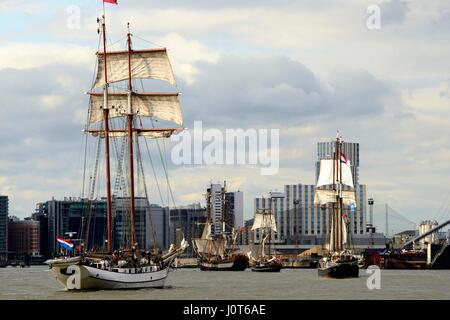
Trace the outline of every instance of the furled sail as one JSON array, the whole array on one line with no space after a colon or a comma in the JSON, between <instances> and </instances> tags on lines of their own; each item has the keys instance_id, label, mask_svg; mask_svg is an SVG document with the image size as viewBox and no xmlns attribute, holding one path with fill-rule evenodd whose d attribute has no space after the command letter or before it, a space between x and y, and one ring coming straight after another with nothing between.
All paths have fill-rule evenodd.
<instances>
[{"instance_id":1,"label":"furled sail","mask_svg":"<svg viewBox=\"0 0 450 320\"><path fill-rule=\"evenodd\" d=\"M165 48L159 48L161 49L133 50L131 53L131 78L135 79L139 78L144 79L154 79L166 81L175 86L176 83L170 62ZM127 80L129 76L128 61L128 51L120 51L116 52L107 52L107 70L108 82L112 83L120 81ZM105 85L104 53L98 52L97 74L93 87L101 87Z\"/></svg>"},{"instance_id":2,"label":"furled sail","mask_svg":"<svg viewBox=\"0 0 450 320\"><path fill-rule=\"evenodd\" d=\"M178 93L131 93L131 102L132 108L131 113L140 116L154 117L159 119L173 122L179 125L182 125L183 121L179 100ZM119 117L128 114L128 103L129 93L109 93L108 97L109 117ZM90 93L89 123L92 124L103 120L103 113L104 97L103 93Z\"/></svg>"},{"instance_id":3,"label":"furled sail","mask_svg":"<svg viewBox=\"0 0 450 320\"><path fill-rule=\"evenodd\" d=\"M256 212L255 215L254 222L251 230L254 230L262 228L270 228L272 231L277 232L277 226L276 228L275 218L273 213L269 211L264 210L262 211Z\"/></svg>"},{"instance_id":4,"label":"furled sail","mask_svg":"<svg viewBox=\"0 0 450 320\"><path fill-rule=\"evenodd\" d=\"M336 179L333 179L333 162L336 160L330 159L322 159L320 162L320 172L318 181L316 186L319 187L336 183ZM348 186L352 188L354 187L353 182L350 164L349 160L348 163L344 163L340 166L342 174L341 177L341 183Z\"/></svg>"},{"instance_id":5,"label":"furled sail","mask_svg":"<svg viewBox=\"0 0 450 320\"><path fill-rule=\"evenodd\" d=\"M264 257L265 255L265 243L268 238L270 234L269 232L268 234L264 236L261 242L261 256Z\"/></svg>"},{"instance_id":6,"label":"furled sail","mask_svg":"<svg viewBox=\"0 0 450 320\"><path fill-rule=\"evenodd\" d=\"M318 205L329 203L335 203L336 201L336 191L332 190L330 190L316 189L314 195L314 203ZM341 194L342 199L343 203L345 206L349 206L351 204L356 204L355 194L354 191L348 190L342 190L340 194Z\"/></svg>"},{"instance_id":7,"label":"furled sail","mask_svg":"<svg viewBox=\"0 0 450 320\"><path fill-rule=\"evenodd\" d=\"M136 134L140 136L148 138L168 138L173 134L178 131L171 130L153 131L144 131L140 132L139 130L135 130ZM128 136L128 132L126 131L118 132L114 131L110 131L109 134L110 137L123 137ZM102 138L106 137L103 130L95 131L93 130L88 132L95 137L99 136Z\"/></svg>"},{"instance_id":8,"label":"furled sail","mask_svg":"<svg viewBox=\"0 0 450 320\"><path fill-rule=\"evenodd\" d=\"M341 225L342 237L342 245L348 244L347 225L343 216L340 220ZM331 236L327 245L326 246L327 249L331 251L335 251L336 250L334 240L335 239ZM336 223L333 218L331 222L331 234L335 234L333 230L337 227Z\"/></svg>"}]
</instances>

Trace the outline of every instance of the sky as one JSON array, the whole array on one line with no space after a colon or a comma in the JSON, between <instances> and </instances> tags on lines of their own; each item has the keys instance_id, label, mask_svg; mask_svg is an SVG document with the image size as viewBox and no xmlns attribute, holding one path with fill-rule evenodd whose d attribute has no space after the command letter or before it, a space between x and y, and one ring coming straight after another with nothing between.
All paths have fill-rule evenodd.
<instances>
[{"instance_id":1,"label":"sky","mask_svg":"<svg viewBox=\"0 0 450 320\"><path fill-rule=\"evenodd\" d=\"M106 5L110 48L125 49L126 22L131 22L132 33L138 37L133 44L137 47L167 46L180 92L185 127L192 128L194 121L202 120L204 128L253 128L280 129L280 169L275 176L263 176L256 165L169 165L170 182L177 205L202 202L208 183L227 180L228 189L244 191L246 219L253 215L253 198L275 190L282 191L285 184L313 184L315 177L316 145L318 141L331 141L339 130L345 141L360 143L360 181L367 185L368 196L375 199L375 221L382 227L384 202L411 221L444 217L450 211L450 127L447 120L450 114L450 3L446 0L426 0L404 1L397 0L233 1L119 0L119 5ZM82 185L84 136L82 132L87 113L88 99L84 93L88 91L93 77L98 40L96 17L101 14L101 0L59 1L0 0L0 124L0 193L10 197L10 215L25 217L31 215L37 202L80 195ZM379 29L367 27L372 13L368 8L374 5L380 9ZM158 202L154 184L150 185L152 202ZM167 141L166 150L170 154L171 143Z\"/></svg>"}]
</instances>

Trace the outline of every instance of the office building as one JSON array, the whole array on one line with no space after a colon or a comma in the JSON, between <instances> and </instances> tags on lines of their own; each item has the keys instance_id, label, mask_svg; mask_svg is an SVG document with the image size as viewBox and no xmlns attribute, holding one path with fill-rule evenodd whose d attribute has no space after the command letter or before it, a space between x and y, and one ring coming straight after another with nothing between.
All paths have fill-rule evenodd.
<instances>
[{"instance_id":1,"label":"office building","mask_svg":"<svg viewBox=\"0 0 450 320\"><path fill-rule=\"evenodd\" d=\"M169 242L169 209L155 204L149 206L146 198L135 197L135 224L136 240L139 247L148 250L156 247L164 250L168 248ZM120 248L130 246L130 219L129 198L115 198L113 207L114 225L114 248Z\"/></svg>"},{"instance_id":2,"label":"office building","mask_svg":"<svg viewBox=\"0 0 450 320\"><path fill-rule=\"evenodd\" d=\"M6 265L6 263L8 259L8 201L8 196L4 196L0 195L0 265Z\"/></svg>"},{"instance_id":3,"label":"office building","mask_svg":"<svg viewBox=\"0 0 450 320\"><path fill-rule=\"evenodd\" d=\"M225 233L231 233L232 229L237 229L243 226L243 191L230 192L226 192L220 184L212 184L206 191L210 194L209 203L213 225L213 230L214 234L221 234L223 227L223 222L225 222Z\"/></svg>"},{"instance_id":4,"label":"office building","mask_svg":"<svg viewBox=\"0 0 450 320\"><path fill-rule=\"evenodd\" d=\"M39 221L34 221L30 219L20 220L11 218L9 221L8 226L8 242L9 252L10 256L13 256L13 259L19 259L23 258L27 255L32 256L38 256L40 253L40 225Z\"/></svg>"},{"instance_id":5,"label":"office building","mask_svg":"<svg viewBox=\"0 0 450 320\"><path fill-rule=\"evenodd\" d=\"M37 204L36 211L33 215L33 219L39 222L41 231L41 242L40 246L41 252L50 255L60 251L60 249L56 241L57 236L79 242L83 242L86 249L104 250L107 238L106 199L92 200L68 197L63 200L52 200ZM152 249L155 245L163 249L167 249L169 237L169 210L156 205L148 206L146 198L135 198L135 222L136 240L141 249ZM115 198L113 202L113 248L118 249L130 245L130 231L129 198Z\"/></svg>"},{"instance_id":6,"label":"office building","mask_svg":"<svg viewBox=\"0 0 450 320\"><path fill-rule=\"evenodd\" d=\"M170 209L170 242L179 245L183 236L188 243L192 243L192 238L197 238L201 237L207 218L207 213L206 208L202 207L199 203L183 206L176 208ZM191 244L185 251L185 255L192 256L193 254L193 249Z\"/></svg>"}]
</instances>

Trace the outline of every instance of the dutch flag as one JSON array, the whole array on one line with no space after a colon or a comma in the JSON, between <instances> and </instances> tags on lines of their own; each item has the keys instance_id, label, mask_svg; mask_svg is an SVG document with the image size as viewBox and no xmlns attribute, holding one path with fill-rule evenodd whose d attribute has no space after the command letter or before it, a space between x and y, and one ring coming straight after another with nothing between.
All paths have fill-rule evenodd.
<instances>
[{"instance_id":1,"label":"dutch flag","mask_svg":"<svg viewBox=\"0 0 450 320\"><path fill-rule=\"evenodd\" d=\"M66 240L62 239L64 238L56 237L57 242L63 247L68 250L70 251L73 250L74 244L68 241L69 240Z\"/></svg>"}]
</instances>

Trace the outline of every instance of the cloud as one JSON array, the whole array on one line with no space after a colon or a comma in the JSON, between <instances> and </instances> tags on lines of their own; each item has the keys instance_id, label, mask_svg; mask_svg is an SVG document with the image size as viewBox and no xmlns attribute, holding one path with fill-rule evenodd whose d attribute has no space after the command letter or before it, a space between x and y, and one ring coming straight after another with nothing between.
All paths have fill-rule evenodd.
<instances>
[{"instance_id":1,"label":"cloud","mask_svg":"<svg viewBox=\"0 0 450 320\"><path fill-rule=\"evenodd\" d=\"M8 44L0 45L0 69L8 68L21 69L27 69L40 67L52 64L62 64L70 66L78 66L89 67L95 59L94 56L94 52L89 48L77 45L69 44L65 45L48 43L44 44L34 43L12 43Z\"/></svg>"},{"instance_id":2,"label":"cloud","mask_svg":"<svg viewBox=\"0 0 450 320\"><path fill-rule=\"evenodd\" d=\"M251 126L260 126L266 124L282 126L304 123L318 116L329 118L355 117L383 113L386 107L398 108L401 103L400 93L389 84L378 79L367 71L359 70L342 70L331 75L329 81L319 79L311 70L302 64L286 57L280 56L229 55L223 56L215 63L203 63L195 65L199 71L196 83L185 86L190 95L185 95L187 123L201 119L211 126L220 126L227 125L231 127L246 125ZM235 114L239 114L239 123L236 123Z\"/></svg>"},{"instance_id":3,"label":"cloud","mask_svg":"<svg viewBox=\"0 0 450 320\"><path fill-rule=\"evenodd\" d=\"M399 24L404 21L406 16L410 9L408 1L402 0L389 0L387 1L383 1L380 6L381 20L383 25L394 24Z\"/></svg>"},{"instance_id":4,"label":"cloud","mask_svg":"<svg viewBox=\"0 0 450 320\"><path fill-rule=\"evenodd\" d=\"M174 70L179 78L181 78L189 84L193 83L198 75L198 71L194 64L201 62L215 63L219 58L219 53L207 47L197 40L189 40L184 38L178 34L174 33L170 33L156 41L165 45L164 47L170 48L168 53L172 62Z\"/></svg>"}]
</instances>

